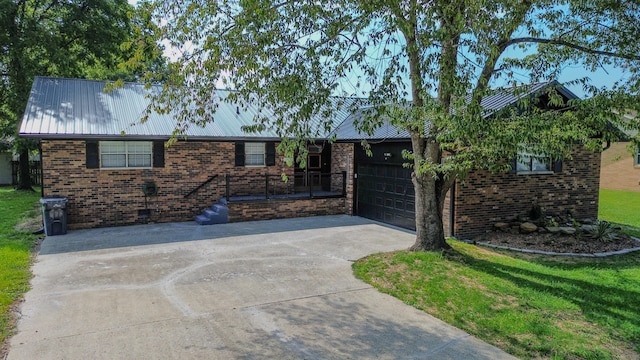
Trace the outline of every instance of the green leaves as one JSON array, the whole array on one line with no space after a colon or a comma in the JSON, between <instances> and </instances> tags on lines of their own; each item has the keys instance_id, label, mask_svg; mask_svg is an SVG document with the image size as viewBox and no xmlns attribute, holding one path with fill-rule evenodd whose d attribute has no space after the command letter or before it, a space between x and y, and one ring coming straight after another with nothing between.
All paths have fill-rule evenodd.
<instances>
[{"instance_id":1,"label":"green leaves","mask_svg":"<svg viewBox=\"0 0 640 360\"><path fill-rule=\"evenodd\" d=\"M124 58L119 44L128 37L130 32L128 14L131 8L125 0L96 0L92 1L78 0L61 2L53 0L44 1L22 0L12 1L2 0L0 4L0 71L2 75L0 82L0 121L12 124L3 128L3 135L14 135L20 117L25 107L34 76L88 77L93 78L116 78L125 73L116 71L117 64Z\"/></svg>"},{"instance_id":2,"label":"green leaves","mask_svg":"<svg viewBox=\"0 0 640 360\"><path fill-rule=\"evenodd\" d=\"M265 109L246 130L256 133L269 128L285 139L279 149L289 157L305 151L306 141L327 135L337 114L355 111L365 103L367 107L355 121L360 132L372 135L378 127L388 123L410 134L413 148L406 156L418 177L436 183L429 188L445 191L455 178L461 178L474 167L505 171L509 160L524 148L555 157L567 156L577 142L597 150L599 141L614 139L611 123L620 123L617 113L638 111L640 82L639 5L602 0L580 1L435 0L430 2L373 0L365 1L338 0L329 2L309 1L224 0L212 3L196 1L179 2L156 0L148 11L158 28L150 36L180 50L162 93L154 95L156 109L167 112L170 108L178 111L177 133L189 124L214 121L216 99L211 99L214 89L222 85L235 90L223 101ZM573 97L551 82L547 90L532 95L522 83L554 81L567 66L581 66L590 71L607 64L623 67L628 75L624 81L605 91L594 86L586 76L573 82L594 98L582 103L569 100ZM501 112L482 102L497 91L510 94L518 101L502 103ZM626 128L639 129L636 118L626 118L621 124ZM335 96L364 98L359 102L340 102ZM324 119L321 124L311 120L319 115Z\"/></svg>"}]
</instances>

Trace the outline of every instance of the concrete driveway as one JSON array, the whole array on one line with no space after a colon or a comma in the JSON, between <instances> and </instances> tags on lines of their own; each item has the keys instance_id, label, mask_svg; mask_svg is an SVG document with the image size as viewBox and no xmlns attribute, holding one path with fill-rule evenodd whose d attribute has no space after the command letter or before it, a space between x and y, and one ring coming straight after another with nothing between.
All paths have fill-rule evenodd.
<instances>
[{"instance_id":1,"label":"concrete driveway","mask_svg":"<svg viewBox=\"0 0 640 360\"><path fill-rule=\"evenodd\" d=\"M62 236L48 237L44 242L33 269L35 276L22 308L17 333L11 340L8 359L426 359L507 359L511 357L504 352L370 287L352 276L351 265L354 260L371 253L407 248L413 241L413 234L357 217L329 216L308 218L202 226L191 223L179 223L74 231Z\"/></svg>"}]
</instances>

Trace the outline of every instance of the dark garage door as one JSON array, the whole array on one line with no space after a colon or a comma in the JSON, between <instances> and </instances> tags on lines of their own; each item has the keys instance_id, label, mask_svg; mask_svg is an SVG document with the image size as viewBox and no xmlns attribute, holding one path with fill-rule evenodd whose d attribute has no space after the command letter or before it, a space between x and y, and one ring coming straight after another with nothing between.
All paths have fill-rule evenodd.
<instances>
[{"instance_id":1,"label":"dark garage door","mask_svg":"<svg viewBox=\"0 0 640 360\"><path fill-rule=\"evenodd\" d=\"M398 165L374 164L359 164L357 172L357 215L401 227L415 230L415 220L414 189L411 180L411 170Z\"/></svg>"}]
</instances>

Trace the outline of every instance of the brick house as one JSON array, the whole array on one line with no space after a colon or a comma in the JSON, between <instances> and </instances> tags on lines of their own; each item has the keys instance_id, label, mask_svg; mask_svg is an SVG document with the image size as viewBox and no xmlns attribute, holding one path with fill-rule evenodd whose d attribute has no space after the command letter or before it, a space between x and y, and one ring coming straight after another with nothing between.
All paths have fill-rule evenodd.
<instances>
[{"instance_id":1,"label":"brick house","mask_svg":"<svg viewBox=\"0 0 640 360\"><path fill-rule=\"evenodd\" d=\"M143 85L128 84L111 92L104 92L105 82L38 77L35 81L20 129L20 135L41 140L43 197L68 197L68 228L73 229L155 222L188 221L219 198L229 198L229 222L238 221L333 214L359 215L406 228L414 228L413 188L409 170L402 166L401 149L410 148L407 135L386 125L366 136L357 133L352 123L359 113L339 112L333 123L338 125L310 145L306 169L286 166L283 157L275 151L279 138L273 133L246 134L242 130L242 125L250 125L255 114L267 110L220 103L213 122L203 127L192 126L186 129L186 139L165 147L176 124L170 115L153 114L143 125L138 122L148 103ZM533 203L560 212L571 212L576 218L597 217L600 154L576 147L573 159L558 163L521 162L512 173L491 174L480 171L472 172L464 183L458 182L451 190L445 208L445 231L459 238L469 238L486 231L492 222L527 212ZM507 94L483 100L483 106L490 111L496 111L514 103L518 99ZM372 143L373 157L367 157L359 144L364 137ZM532 88L531 94L544 88L543 84ZM331 143L325 140L335 135L338 142ZM567 91L561 93L568 98L576 96ZM290 181L283 181L281 174L286 174ZM322 119L311 119L320 125Z\"/></svg>"}]
</instances>

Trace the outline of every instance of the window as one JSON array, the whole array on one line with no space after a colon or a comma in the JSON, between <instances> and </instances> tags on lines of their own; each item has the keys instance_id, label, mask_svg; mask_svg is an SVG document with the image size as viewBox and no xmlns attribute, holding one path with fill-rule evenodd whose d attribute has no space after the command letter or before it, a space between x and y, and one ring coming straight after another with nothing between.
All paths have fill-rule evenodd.
<instances>
[{"instance_id":1,"label":"window","mask_svg":"<svg viewBox=\"0 0 640 360\"><path fill-rule=\"evenodd\" d=\"M152 142L148 141L100 141L100 168L123 168L127 167L138 168L151 167L153 150Z\"/></svg>"},{"instance_id":2,"label":"window","mask_svg":"<svg viewBox=\"0 0 640 360\"><path fill-rule=\"evenodd\" d=\"M528 173L553 172L554 170L553 164L550 157L537 155L530 153L523 152L523 153L518 154L517 167L517 173Z\"/></svg>"},{"instance_id":3,"label":"window","mask_svg":"<svg viewBox=\"0 0 640 360\"><path fill-rule=\"evenodd\" d=\"M637 152L635 158L635 166L640 166L640 144L637 149Z\"/></svg>"},{"instance_id":4,"label":"window","mask_svg":"<svg viewBox=\"0 0 640 360\"><path fill-rule=\"evenodd\" d=\"M265 143L259 142L261 143L256 143L246 142L245 145L245 165L250 166L265 166Z\"/></svg>"}]
</instances>

